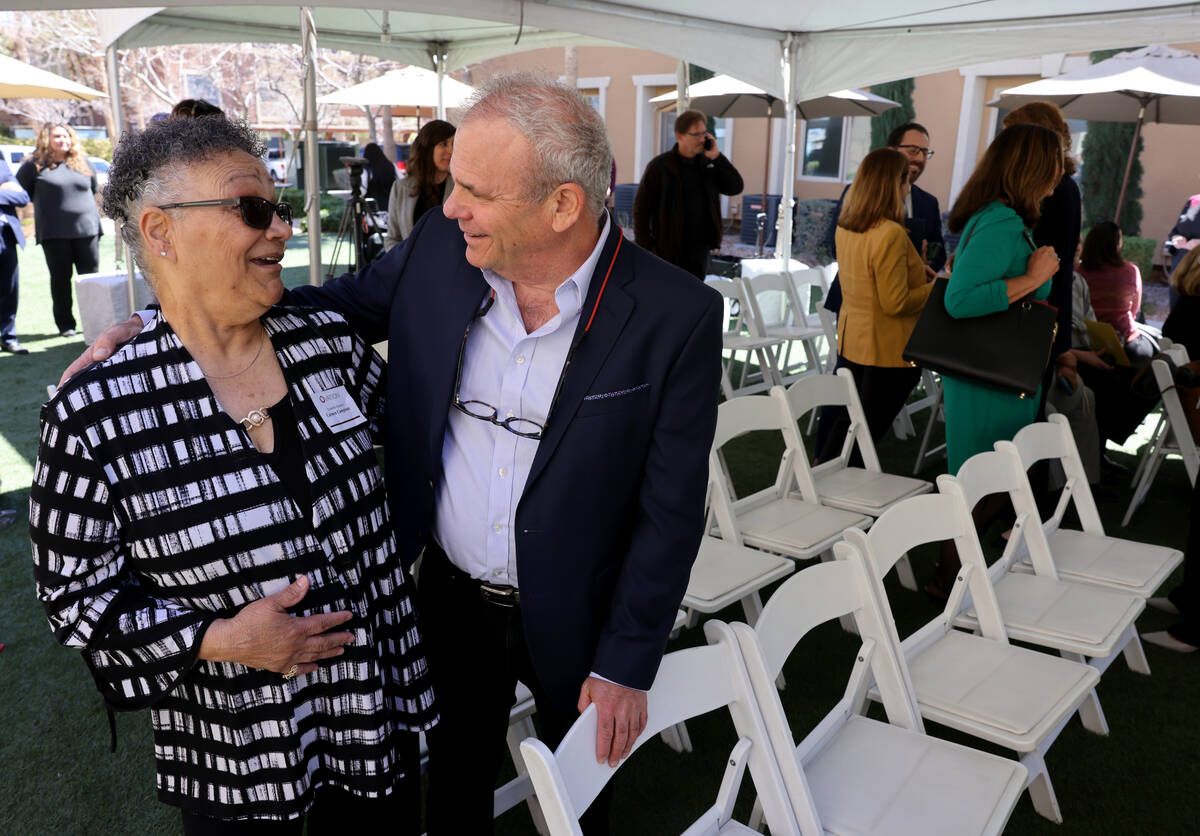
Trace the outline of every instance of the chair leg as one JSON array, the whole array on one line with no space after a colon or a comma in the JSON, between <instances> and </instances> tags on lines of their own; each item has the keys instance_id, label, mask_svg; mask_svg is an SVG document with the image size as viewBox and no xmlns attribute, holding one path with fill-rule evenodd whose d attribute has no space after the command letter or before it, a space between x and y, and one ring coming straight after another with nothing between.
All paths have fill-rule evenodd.
<instances>
[{"instance_id":1,"label":"chair leg","mask_svg":"<svg viewBox=\"0 0 1200 836\"><path fill-rule=\"evenodd\" d=\"M1093 689L1079 706L1078 711L1082 725L1089 731L1101 736L1108 736L1109 728L1096 691Z\"/></svg>"},{"instance_id":2,"label":"chair leg","mask_svg":"<svg viewBox=\"0 0 1200 836\"><path fill-rule=\"evenodd\" d=\"M914 476L918 475L924 467L926 460L938 452L944 449L944 444L934 449L930 449L934 428L939 418L944 421L942 391L939 387L933 404L931 405L927 423L918 452L913 471Z\"/></svg>"},{"instance_id":3,"label":"chair leg","mask_svg":"<svg viewBox=\"0 0 1200 836\"><path fill-rule=\"evenodd\" d=\"M674 751L680 753L692 752L692 745L685 723L679 723L665 729L660 733L660 737L665 744Z\"/></svg>"},{"instance_id":4,"label":"chair leg","mask_svg":"<svg viewBox=\"0 0 1200 836\"><path fill-rule=\"evenodd\" d=\"M1034 751L1025 754L1021 759L1022 764L1026 766L1029 773L1029 782L1027 786L1035 811L1044 817L1060 825L1063 821L1060 808L1041 753Z\"/></svg>"},{"instance_id":5,"label":"chair leg","mask_svg":"<svg viewBox=\"0 0 1200 836\"><path fill-rule=\"evenodd\" d=\"M1123 654L1129 668L1135 672L1146 675L1151 673L1144 649L1135 628L1131 627L1133 634L1132 638L1124 645Z\"/></svg>"},{"instance_id":6,"label":"chair leg","mask_svg":"<svg viewBox=\"0 0 1200 836\"><path fill-rule=\"evenodd\" d=\"M751 829L760 833L764 831L764 827L765 819L763 807L759 798L756 797L753 807L751 815L748 821L748 825Z\"/></svg>"}]
</instances>

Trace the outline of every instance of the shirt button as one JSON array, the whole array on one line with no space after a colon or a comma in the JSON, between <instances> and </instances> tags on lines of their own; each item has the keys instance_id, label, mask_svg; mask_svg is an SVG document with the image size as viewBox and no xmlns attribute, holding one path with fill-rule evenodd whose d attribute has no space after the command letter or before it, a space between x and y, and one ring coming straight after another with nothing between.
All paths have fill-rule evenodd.
<instances>
[{"instance_id":1,"label":"shirt button","mask_svg":"<svg viewBox=\"0 0 1200 836\"><path fill-rule=\"evenodd\" d=\"M506 476L507 472L507 468L501 466L498 470L498 475L502 477Z\"/></svg>"},{"instance_id":2,"label":"shirt button","mask_svg":"<svg viewBox=\"0 0 1200 836\"><path fill-rule=\"evenodd\" d=\"M511 418L515 417L515 413L511 410L507 410L506 412L506 416L507 418Z\"/></svg>"},{"instance_id":3,"label":"shirt button","mask_svg":"<svg viewBox=\"0 0 1200 836\"><path fill-rule=\"evenodd\" d=\"M503 570L499 569L497 569L492 572L493 577L498 577L502 576L503 572Z\"/></svg>"},{"instance_id":4,"label":"shirt button","mask_svg":"<svg viewBox=\"0 0 1200 836\"><path fill-rule=\"evenodd\" d=\"M515 362L519 365L524 364L526 359L524 355L519 355L515 358Z\"/></svg>"},{"instance_id":5,"label":"shirt button","mask_svg":"<svg viewBox=\"0 0 1200 836\"><path fill-rule=\"evenodd\" d=\"M493 530L498 533L502 530L503 526L501 524L497 523L492 526Z\"/></svg>"}]
</instances>

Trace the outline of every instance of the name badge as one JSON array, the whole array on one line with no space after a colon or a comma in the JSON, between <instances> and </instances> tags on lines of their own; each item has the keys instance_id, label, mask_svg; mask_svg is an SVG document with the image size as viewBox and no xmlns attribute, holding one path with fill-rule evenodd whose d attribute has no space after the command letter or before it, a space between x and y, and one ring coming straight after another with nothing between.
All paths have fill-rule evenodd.
<instances>
[{"instance_id":1,"label":"name badge","mask_svg":"<svg viewBox=\"0 0 1200 836\"><path fill-rule=\"evenodd\" d=\"M322 420L331 432L340 432L355 427L366 422L366 419L355 401L349 394L345 387L340 385L324 391L314 391L306 385L311 399Z\"/></svg>"}]
</instances>

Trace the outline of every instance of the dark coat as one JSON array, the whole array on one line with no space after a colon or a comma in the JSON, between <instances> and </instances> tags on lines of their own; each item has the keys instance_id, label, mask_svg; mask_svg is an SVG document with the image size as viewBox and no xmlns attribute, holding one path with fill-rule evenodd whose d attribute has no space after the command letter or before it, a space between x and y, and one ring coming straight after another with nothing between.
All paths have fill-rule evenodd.
<instances>
[{"instance_id":1,"label":"dark coat","mask_svg":"<svg viewBox=\"0 0 1200 836\"><path fill-rule=\"evenodd\" d=\"M720 246L722 224L719 195L737 195L744 189L742 177L729 160L722 154L701 169L704 189L712 220L708 240L696 240L697 232L684 228L683 193L677 143L672 149L652 159L647 166L636 194L633 214L636 243L670 263L680 263L685 254L702 247L713 249Z\"/></svg>"},{"instance_id":2,"label":"dark coat","mask_svg":"<svg viewBox=\"0 0 1200 836\"><path fill-rule=\"evenodd\" d=\"M1054 192L1042 202L1039 220L1031 234L1037 246L1052 246L1059 258L1059 269L1053 277L1050 295L1047 301L1058 309L1058 329L1050 356L1056 357L1070 349L1073 296L1072 291L1075 253L1079 242L1081 227L1081 197L1080 190L1071 176L1064 174Z\"/></svg>"},{"instance_id":3,"label":"dark coat","mask_svg":"<svg viewBox=\"0 0 1200 836\"><path fill-rule=\"evenodd\" d=\"M697 553L703 528L708 454L715 428L721 354L721 297L683 272L624 242L588 336L580 343L563 383L554 418L539 446L515 515L516 551L524 631L537 675L560 710L573 711L581 684L591 671L626 686L648 690L653 681ZM369 341L389 340L385 473L401 559L412 562L430 537L459 347L465 328L489 290L481 271L465 261L465 242L457 224L439 212L427 212L407 238L363 272L288 292L287 302L327 306L344 314ZM591 310L621 232L613 223L581 310Z\"/></svg>"},{"instance_id":4,"label":"dark coat","mask_svg":"<svg viewBox=\"0 0 1200 836\"><path fill-rule=\"evenodd\" d=\"M24 247L25 239L16 208L29 204L30 197L22 187L17 189L0 189L0 253L4 252L9 245L9 236L4 233L5 229L9 230L12 237L19 246ZM6 162L0 158L0 183L10 182L19 185Z\"/></svg>"}]
</instances>

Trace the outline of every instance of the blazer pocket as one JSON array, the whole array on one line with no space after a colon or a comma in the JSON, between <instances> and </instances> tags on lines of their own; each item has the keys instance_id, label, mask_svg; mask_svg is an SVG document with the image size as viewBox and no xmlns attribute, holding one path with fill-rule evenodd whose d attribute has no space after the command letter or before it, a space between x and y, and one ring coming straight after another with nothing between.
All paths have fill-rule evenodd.
<instances>
[{"instance_id":1,"label":"blazer pocket","mask_svg":"<svg viewBox=\"0 0 1200 836\"><path fill-rule=\"evenodd\" d=\"M651 388L650 383L643 383L638 385L610 391L597 392L585 396L577 413L577 417L582 417L640 408L648 402Z\"/></svg>"}]
</instances>

